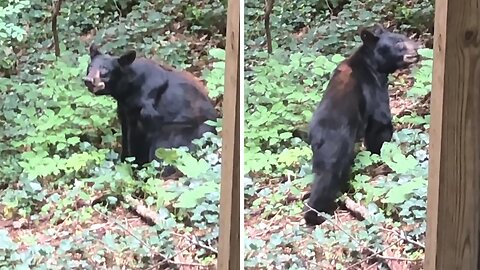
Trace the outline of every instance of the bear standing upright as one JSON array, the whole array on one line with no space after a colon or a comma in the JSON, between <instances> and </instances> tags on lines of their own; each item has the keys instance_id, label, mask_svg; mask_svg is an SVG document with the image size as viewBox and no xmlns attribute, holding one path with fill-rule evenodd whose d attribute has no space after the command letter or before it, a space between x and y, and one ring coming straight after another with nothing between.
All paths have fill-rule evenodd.
<instances>
[{"instance_id":1,"label":"bear standing upright","mask_svg":"<svg viewBox=\"0 0 480 270\"><path fill-rule=\"evenodd\" d=\"M363 43L357 51L338 65L334 72L323 97L316 110L310 123L308 137L313 153L313 159L312 163L314 178L312 189L307 204L304 209L306 223L310 225L320 224L324 221L312 208L319 212L332 212L335 208L335 201L341 189L347 185L350 176L350 172L354 159L354 144L362 138L367 149L373 153L379 154L383 143L391 140L393 132L392 118L389 105L388 84L388 75L398 70L418 61L418 44L403 35L390 32L377 24L372 30L360 29L360 36Z\"/></svg>"},{"instance_id":2,"label":"bear standing upright","mask_svg":"<svg viewBox=\"0 0 480 270\"><path fill-rule=\"evenodd\" d=\"M88 67L84 81L89 91L96 95L110 95L118 102L117 113L121 124L122 134L122 160L129 156L133 156L137 164L142 165L153 160L156 148L174 148L182 146L193 147L192 140L199 138L206 132L215 133L215 128L206 124L205 121L217 119L217 113L208 97L206 90L195 79L192 75L177 71L164 68L154 61L143 58L137 58L135 51L130 51L118 57L101 53L93 43L89 48L91 61Z\"/></svg>"}]
</instances>

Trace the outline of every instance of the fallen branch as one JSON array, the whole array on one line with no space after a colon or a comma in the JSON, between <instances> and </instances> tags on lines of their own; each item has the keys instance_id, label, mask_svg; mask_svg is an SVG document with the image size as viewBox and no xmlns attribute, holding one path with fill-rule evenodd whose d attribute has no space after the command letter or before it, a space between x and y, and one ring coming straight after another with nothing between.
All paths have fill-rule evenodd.
<instances>
[{"instance_id":1,"label":"fallen branch","mask_svg":"<svg viewBox=\"0 0 480 270\"><path fill-rule=\"evenodd\" d=\"M114 197L118 200L115 205L116 207L122 201L128 203L131 211L138 216L145 222L149 225L152 226L159 224L160 220L157 213L144 206L141 201L137 200L130 196L126 196L111 194L106 194L94 199L88 204L92 206L106 201L108 197ZM79 205L84 206L88 203L83 202Z\"/></svg>"},{"instance_id":2,"label":"fallen branch","mask_svg":"<svg viewBox=\"0 0 480 270\"><path fill-rule=\"evenodd\" d=\"M159 218L158 214L150 209L143 205L143 203L138 200L135 199L130 196L126 196L125 198L125 202L127 202L132 208L134 212L142 218L145 222L151 226L153 226L159 224L161 220Z\"/></svg>"},{"instance_id":3,"label":"fallen branch","mask_svg":"<svg viewBox=\"0 0 480 270\"><path fill-rule=\"evenodd\" d=\"M344 202L345 203L345 207L357 218L361 218L363 220L369 217L370 214L367 208L364 206L356 202L347 196Z\"/></svg>"}]
</instances>

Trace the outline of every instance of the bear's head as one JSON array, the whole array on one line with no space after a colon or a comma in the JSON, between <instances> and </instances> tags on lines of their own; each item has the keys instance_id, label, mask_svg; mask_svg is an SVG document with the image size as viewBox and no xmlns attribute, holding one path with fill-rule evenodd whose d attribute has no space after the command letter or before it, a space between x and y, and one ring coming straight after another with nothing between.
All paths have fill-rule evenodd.
<instances>
[{"instance_id":1,"label":"bear's head","mask_svg":"<svg viewBox=\"0 0 480 270\"><path fill-rule=\"evenodd\" d=\"M399 69L405 68L419 60L419 55L417 51L419 47L418 43L401 34L391 32L383 28L381 25L377 24L371 29L362 28L360 31L360 36L365 47L373 53L373 61L378 71L384 73L391 73Z\"/></svg>"},{"instance_id":2,"label":"bear's head","mask_svg":"<svg viewBox=\"0 0 480 270\"><path fill-rule=\"evenodd\" d=\"M83 79L83 80L89 91L96 95L111 95L114 91L118 83L124 76L125 68L132 64L136 57L136 52L132 50L127 52L119 57L107 55L100 52L95 44L92 44L89 49L90 58L91 60L87 69L87 74Z\"/></svg>"}]
</instances>

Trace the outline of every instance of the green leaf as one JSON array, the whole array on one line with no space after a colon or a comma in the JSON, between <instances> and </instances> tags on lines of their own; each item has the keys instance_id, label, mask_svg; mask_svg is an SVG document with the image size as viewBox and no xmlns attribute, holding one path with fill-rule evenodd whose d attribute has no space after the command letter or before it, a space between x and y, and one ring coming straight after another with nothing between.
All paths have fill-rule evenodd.
<instances>
[{"instance_id":1,"label":"green leaf","mask_svg":"<svg viewBox=\"0 0 480 270\"><path fill-rule=\"evenodd\" d=\"M424 187L426 185L426 181L424 179L420 178L415 178L410 181L406 183L402 183L402 184L391 189L387 192L386 197L386 198L382 201L386 203L397 204L402 203L406 200L408 199L408 195L413 193L416 189Z\"/></svg>"},{"instance_id":2,"label":"green leaf","mask_svg":"<svg viewBox=\"0 0 480 270\"><path fill-rule=\"evenodd\" d=\"M202 159L198 160L188 154L184 154L179 162L181 164L177 165L177 166L180 171L186 175L191 178L196 178L207 172L209 170L210 166L207 161L206 161Z\"/></svg>"},{"instance_id":3,"label":"green leaf","mask_svg":"<svg viewBox=\"0 0 480 270\"><path fill-rule=\"evenodd\" d=\"M209 55L210 55L215 58L221 60L225 61L225 50L218 48L213 48L209 50Z\"/></svg>"},{"instance_id":4,"label":"green leaf","mask_svg":"<svg viewBox=\"0 0 480 270\"><path fill-rule=\"evenodd\" d=\"M8 231L3 229L0 229L0 249L9 250L14 250L17 248L17 244L15 243L10 239Z\"/></svg>"},{"instance_id":5,"label":"green leaf","mask_svg":"<svg viewBox=\"0 0 480 270\"><path fill-rule=\"evenodd\" d=\"M190 190L186 191L181 194L177 200L175 207L180 208L193 208L197 206L198 204L198 200L205 197L206 194L213 192L218 192L218 188L219 188L217 184L213 182L208 182L208 183Z\"/></svg>"},{"instance_id":6,"label":"green leaf","mask_svg":"<svg viewBox=\"0 0 480 270\"><path fill-rule=\"evenodd\" d=\"M345 59L342 55L336 54L332 56L331 60L333 63L337 63L337 64L344 60Z\"/></svg>"},{"instance_id":7,"label":"green leaf","mask_svg":"<svg viewBox=\"0 0 480 270\"><path fill-rule=\"evenodd\" d=\"M36 182L30 182L29 184L32 190L34 191L38 191L42 190L42 187L40 183Z\"/></svg>"},{"instance_id":8,"label":"green leaf","mask_svg":"<svg viewBox=\"0 0 480 270\"><path fill-rule=\"evenodd\" d=\"M316 227L313 231L313 236L316 241L320 243L323 242L324 242L325 238L325 234L324 230L319 227Z\"/></svg>"},{"instance_id":9,"label":"green leaf","mask_svg":"<svg viewBox=\"0 0 480 270\"><path fill-rule=\"evenodd\" d=\"M103 239L104 244L110 249L112 250L116 250L117 245L115 237L111 232L107 231L104 236Z\"/></svg>"},{"instance_id":10,"label":"green leaf","mask_svg":"<svg viewBox=\"0 0 480 270\"><path fill-rule=\"evenodd\" d=\"M71 137L67 139L67 143L71 145L74 145L80 142L80 138L78 137Z\"/></svg>"},{"instance_id":11,"label":"green leaf","mask_svg":"<svg viewBox=\"0 0 480 270\"><path fill-rule=\"evenodd\" d=\"M422 57L426 58L433 59L433 50L431 49L426 48L422 48L418 50L418 52Z\"/></svg>"},{"instance_id":12,"label":"green leaf","mask_svg":"<svg viewBox=\"0 0 480 270\"><path fill-rule=\"evenodd\" d=\"M163 159L166 163L171 164L172 164L177 160L179 159L179 155L178 155L176 150L174 149L170 149L158 148L155 153L158 158Z\"/></svg>"},{"instance_id":13,"label":"green leaf","mask_svg":"<svg viewBox=\"0 0 480 270\"><path fill-rule=\"evenodd\" d=\"M65 143L58 143L56 147L57 151L61 151L65 149L67 146Z\"/></svg>"}]
</instances>

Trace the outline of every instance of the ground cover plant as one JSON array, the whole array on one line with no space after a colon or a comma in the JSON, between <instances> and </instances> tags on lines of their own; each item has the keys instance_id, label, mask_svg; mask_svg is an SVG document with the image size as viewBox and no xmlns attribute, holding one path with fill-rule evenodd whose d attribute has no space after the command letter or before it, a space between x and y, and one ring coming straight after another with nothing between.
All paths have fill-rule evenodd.
<instances>
[{"instance_id":1,"label":"ground cover plant","mask_svg":"<svg viewBox=\"0 0 480 270\"><path fill-rule=\"evenodd\" d=\"M429 104L432 64L431 42L433 17L433 1L267 1L267 5L273 3L270 15L265 17L265 2L246 1L245 14L245 182L245 265L247 269L422 269L425 235L428 154ZM384 145L379 155L373 155L360 147L353 166L352 185L356 191L345 194L340 200L340 206L333 216L326 216L328 221L317 227L306 227L303 218L303 197L310 190L309 185L312 180L310 147L302 138L316 106L320 100L334 68L361 43L356 32L359 26L369 26L379 22L395 31L413 35L425 47L420 50L423 59L411 69L396 72L389 88L391 108L395 129L392 141ZM269 54L269 42L272 49Z\"/></svg>"},{"instance_id":2,"label":"ground cover plant","mask_svg":"<svg viewBox=\"0 0 480 270\"><path fill-rule=\"evenodd\" d=\"M202 269L214 267L217 257L221 136L207 134L196 143L207 146L194 153L181 149L174 150L162 149L156 152L167 163L177 166L183 175L177 179L162 179L159 174L157 161L142 169L135 169L130 161L120 162L120 126L115 112L117 104L110 97L95 97L87 91L82 81L89 60L88 47L91 42L102 45L102 50L119 55L127 49L135 49L138 53L179 69L185 69L203 80L210 91L209 95L220 112L223 87L226 2L218 0L190 1L107 0L85 1L80 5L75 1L8 0L0 3L0 200L0 269L175 269L186 267ZM211 123L221 132L221 121Z\"/></svg>"}]
</instances>

